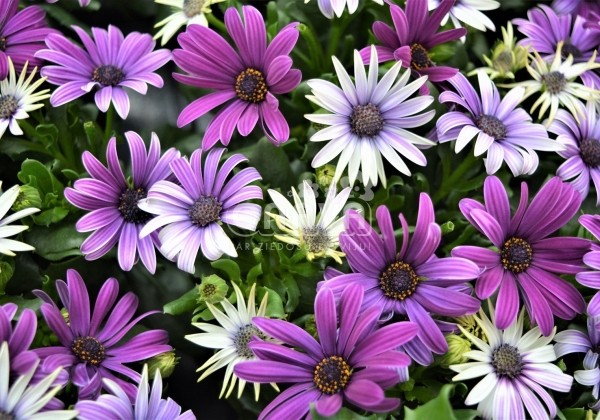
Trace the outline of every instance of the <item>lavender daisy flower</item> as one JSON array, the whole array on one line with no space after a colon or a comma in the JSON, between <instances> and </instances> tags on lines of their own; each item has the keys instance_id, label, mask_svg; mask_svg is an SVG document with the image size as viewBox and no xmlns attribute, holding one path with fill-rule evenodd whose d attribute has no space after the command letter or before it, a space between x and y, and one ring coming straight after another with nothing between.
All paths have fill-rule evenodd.
<instances>
[{"instance_id":1,"label":"lavender daisy flower","mask_svg":"<svg viewBox=\"0 0 600 420\"><path fill-rule=\"evenodd\" d=\"M134 420L158 419L163 420L195 420L196 418L191 410L181 413L181 407L170 398L161 399L163 386L160 370L156 369L151 389L148 382L148 365L145 364L142 371L141 379L137 388L133 404L128 395L119 384L107 378L103 378L103 386L111 393L100 395L96 401L78 401L74 408L79 412L78 419L83 420L113 419Z\"/></svg>"},{"instance_id":2,"label":"lavender daisy flower","mask_svg":"<svg viewBox=\"0 0 600 420\"><path fill-rule=\"evenodd\" d=\"M154 51L155 43L150 34L130 33L125 37L117 27L109 25L108 30L92 28L93 39L82 29L76 26L72 26L84 45L84 49L74 44L61 34L50 34L45 40L47 48L37 52L36 57L57 64L45 66L41 71L42 76L46 76L51 84L59 85L50 98L50 103L55 107L72 101L97 88L95 95L95 103L102 112L106 112L112 102L119 116L123 119L127 118L130 107L129 97L124 88L130 88L141 94L147 94L147 84L160 88L164 85L162 78L155 72L172 58L169 50L163 49Z\"/></svg>"},{"instance_id":3,"label":"lavender daisy flower","mask_svg":"<svg viewBox=\"0 0 600 420\"><path fill-rule=\"evenodd\" d=\"M442 26L446 24L449 18L455 28L461 28L461 22L481 31L485 31L488 29L495 32L495 26L491 19L481 12L499 9L500 3L495 0L457 0L449 12L444 18L441 23ZM440 6L440 0L428 0L428 7L430 11Z\"/></svg>"},{"instance_id":4,"label":"lavender daisy flower","mask_svg":"<svg viewBox=\"0 0 600 420\"><path fill-rule=\"evenodd\" d=\"M0 343L6 342L10 351L10 374L24 375L37 365L38 357L34 351L29 350L37 329L37 316L33 310L25 308L17 321L13 325L11 322L15 317L18 307L12 303L7 303L0 306Z\"/></svg>"},{"instance_id":5,"label":"lavender daisy flower","mask_svg":"<svg viewBox=\"0 0 600 420\"><path fill-rule=\"evenodd\" d=\"M318 0L318 5L319 9L323 15L329 19L333 19L334 15L340 18L347 6L349 14L353 14L357 9L359 4L359 0ZM380 5L383 5L383 0L372 0ZM311 0L304 0L305 5Z\"/></svg>"},{"instance_id":6,"label":"lavender daisy flower","mask_svg":"<svg viewBox=\"0 0 600 420\"><path fill-rule=\"evenodd\" d=\"M178 35L178 41L182 48L173 51L175 63L188 74L172 74L176 80L185 84L215 91L192 102L181 112L177 121L178 128L185 126L218 106L225 105L208 124L201 145L206 151L219 141L224 145L228 145L235 129L243 136L249 135L258 122L267 138L276 145L286 142L289 137L289 126L281 112L275 95L289 93L301 82L301 71L292 68L292 60L289 56L298 38L297 23L291 23L282 29L267 46L265 22L258 10L250 6L243 6L244 24L237 9L230 7L225 13L225 25L237 48L237 52L218 34L211 29L197 25L190 25L185 33Z\"/></svg>"},{"instance_id":7,"label":"lavender daisy flower","mask_svg":"<svg viewBox=\"0 0 600 420\"><path fill-rule=\"evenodd\" d=\"M479 277L480 269L470 261L462 258L439 258L434 254L441 240L441 227L435 223L433 205L428 195L422 192L419 202L418 219L411 239L408 224L403 215L399 216L403 234L401 248L397 247L391 216L386 206L380 206L376 213L381 236L376 232L361 215L353 211L348 212L345 219L346 230L340 235L340 245L353 272L322 282L319 286L331 289L338 298L350 284L359 284L366 291L362 310L378 306L388 320L392 315L406 316L419 326L418 338L424 343L423 352L442 354L448 350L447 343L440 328L433 319L433 315L456 317L475 313L480 307L480 301L464 291L465 282ZM431 360L431 354L421 357L419 361Z\"/></svg>"},{"instance_id":8,"label":"lavender daisy flower","mask_svg":"<svg viewBox=\"0 0 600 420\"><path fill-rule=\"evenodd\" d=\"M397 398L386 398L383 390L400 382L399 370L407 367L411 361L405 354L392 350L410 340L417 334L417 327L414 323L402 322L376 329L377 321L381 312L381 307L373 306L361 314L359 310L363 303L363 289L356 285L351 285L342 293L338 310L333 293L327 287L318 292L314 305L315 319L320 343L295 324L282 320L255 318L254 322L265 333L298 350L294 350L281 344L270 343L257 340L250 343L250 347L260 360L243 362L236 365L234 371L237 376L246 380L259 383L286 382L294 384L275 398L259 415L259 419L303 418L308 414L311 404L315 403L316 412L322 416L332 416L340 410L343 403L348 402L370 412L388 412L396 409L400 402Z\"/></svg>"},{"instance_id":9,"label":"lavender daisy flower","mask_svg":"<svg viewBox=\"0 0 600 420\"><path fill-rule=\"evenodd\" d=\"M140 199L146 198L149 189L158 181L173 178L169 165L174 159L179 157L179 152L172 148L166 151L162 157L160 143L156 134L152 133L150 146L148 153L141 137L133 131L125 132L130 152L132 167L131 181L127 181L120 166L116 148L116 138L111 138L106 153L108 167L103 166L89 151L84 152L82 158L84 166L91 177L77 180L71 188L65 188L65 196L70 203L82 209L90 211L77 222L76 227L79 232L94 232L81 244L81 250L87 260L94 260L103 256L118 243L118 259L121 270L130 271L139 256L143 264L152 274L156 270L156 258L155 247L159 248L158 234L153 234L143 238L138 238L141 230L153 216L139 209L137 204Z\"/></svg>"},{"instance_id":10,"label":"lavender daisy flower","mask_svg":"<svg viewBox=\"0 0 600 420\"><path fill-rule=\"evenodd\" d=\"M558 14L564 15L568 14L575 15L580 15L586 17L594 13L600 14L600 4L595 0L554 0L551 6Z\"/></svg>"},{"instance_id":11,"label":"lavender daisy flower","mask_svg":"<svg viewBox=\"0 0 600 420\"><path fill-rule=\"evenodd\" d=\"M582 271L576 274L576 280L583 285L595 289L600 289L600 245L593 243L589 252L584 255L583 261L591 270ZM580 224L584 227L600 242L600 215L594 215L584 214L579 219Z\"/></svg>"},{"instance_id":12,"label":"lavender daisy flower","mask_svg":"<svg viewBox=\"0 0 600 420\"><path fill-rule=\"evenodd\" d=\"M525 90L521 88L512 89L501 101L498 90L487 74L482 71L477 73L481 93L480 97L473 87L461 73L449 80L456 92L446 91L439 95L440 102L457 104L464 108L470 115L457 111L447 112L437 120L438 139L441 143L456 139L455 148L457 154L476 136L474 151L475 157L486 153L485 164L487 174L493 174L499 170L504 160L507 164L514 176L534 173L538 166L539 160L535 151L555 151L563 149L561 144L549 138L546 130L541 124L533 124L530 115L522 109L517 107L524 97Z\"/></svg>"},{"instance_id":13,"label":"lavender daisy flower","mask_svg":"<svg viewBox=\"0 0 600 420\"><path fill-rule=\"evenodd\" d=\"M385 23L377 20L373 25L373 33L382 45L377 47L378 57L379 62L385 62L394 60L401 61L403 66L411 69L420 76L427 75L430 82L443 82L458 73L458 69L444 66L436 66L432 59L431 51L433 47L465 36L467 32L464 28L453 29L436 33L441 22L453 6L455 0L443 0L430 16L428 10L428 0L407 0L405 10L394 4L389 4L392 18L394 25L394 29ZM367 47L360 52L365 64L370 61L371 49Z\"/></svg>"},{"instance_id":14,"label":"lavender daisy flower","mask_svg":"<svg viewBox=\"0 0 600 420\"><path fill-rule=\"evenodd\" d=\"M247 184L262 178L255 168L246 168L240 171L227 182L227 178L236 166L247 160L242 154L233 154L219 169L219 162L225 150L217 147L208 153L203 166L201 150L195 150L189 161L185 158L174 159L170 165L178 184L168 181L160 181L154 184L148 193L148 198L140 201L138 205L142 210L157 216L146 224L140 233L141 239L162 227L159 233L160 250L168 260L177 260L177 265L180 269L193 274L195 270L195 261L200 248L203 255L210 260L216 260L224 254L235 257L237 253L234 245L224 230L224 226L233 226L252 231L256 229L262 210L258 204L243 202L253 199L262 199L262 191L259 186Z\"/></svg>"},{"instance_id":15,"label":"lavender daisy flower","mask_svg":"<svg viewBox=\"0 0 600 420\"><path fill-rule=\"evenodd\" d=\"M459 205L462 213L472 225L490 240L495 249L472 246L460 246L453 249L452 256L471 259L484 271L476 281L475 292L480 299L486 299L498 290L496 305L496 327L504 330L516 321L520 306L520 294L528 311L531 322L538 325L545 336L551 335L554 324L554 315L562 319L572 319L575 315L584 311L586 302L574 286L558 276L565 274L575 274L584 270L582 259L591 244L588 240L574 237L549 237L566 224L578 211L582 200L580 194L568 184L555 177L544 185L529 204L528 186L524 181L521 185L521 197L518 209L511 218L510 204L504 186L498 178L491 176L486 178L483 189L484 203L467 198L461 200Z\"/></svg>"},{"instance_id":16,"label":"lavender daisy flower","mask_svg":"<svg viewBox=\"0 0 600 420\"><path fill-rule=\"evenodd\" d=\"M90 311L90 302L88 292L83 280L75 270L67 270L67 282L56 280L56 286L61 300L69 316L68 323L64 318L59 308L45 292L38 290L33 292L44 301L41 307L41 312L51 330L57 335L60 345L36 349L35 351L42 360L42 370L48 372L61 366L68 370L71 382L79 388L79 399L93 399L99 395L103 378L111 379L122 387L130 398L134 401L137 390L135 386L116 376L115 373L123 375L136 382L140 382L140 374L123 364L143 360L173 349L167 343L168 339L167 332L163 330L149 330L133 336L124 342L123 338L142 319L160 311L150 311L132 319L137 309L138 299L132 292L128 292L116 303L119 288L117 279L110 278L104 283L98 294L94 309Z\"/></svg>"}]
</instances>

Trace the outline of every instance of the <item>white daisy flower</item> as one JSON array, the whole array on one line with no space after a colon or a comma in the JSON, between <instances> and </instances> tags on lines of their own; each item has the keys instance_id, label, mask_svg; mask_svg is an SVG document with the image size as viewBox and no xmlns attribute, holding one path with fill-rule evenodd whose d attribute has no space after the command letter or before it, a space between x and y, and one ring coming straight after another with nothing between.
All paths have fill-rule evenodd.
<instances>
[{"instance_id":1,"label":"white daisy flower","mask_svg":"<svg viewBox=\"0 0 600 420\"><path fill-rule=\"evenodd\" d=\"M554 400L543 387L549 388L560 392L569 392L574 378L565 374L555 365L551 363L557 359L554 346L550 344L556 332L556 326L548 337L542 336L539 327L535 327L523 335L524 309L515 322L505 330L496 329L494 309L491 303L489 305L492 322L481 309L478 316L474 317L487 338L486 342L472 334L459 325L461 332L479 349L466 352L464 356L475 361L450 366L457 374L452 381L462 381L484 376L482 380L476 385L466 397L465 404L470 405L478 404L478 409L482 417L489 419L518 419L531 418L535 420L553 418L557 415L557 408Z\"/></svg>"},{"instance_id":2,"label":"white daisy flower","mask_svg":"<svg viewBox=\"0 0 600 420\"><path fill-rule=\"evenodd\" d=\"M346 6L348 7L349 14L353 14L357 9L359 4L359 0L318 0L318 5L319 9L323 15L330 19L332 19L334 16L341 17ZM372 0L380 5L384 5L383 0ZM304 0L305 5L311 0Z\"/></svg>"},{"instance_id":3,"label":"white daisy flower","mask_svg":"<svg viewBox=\"0 0 600 420\"><path fill-rule=\"evenodd\" d=\"M329 114L319 113L304 115L312 122L330 126L315 133L309 140L316 142L329 141L317 154L312 161L313 168L320 167L339 156L334 177L334 183L340 179L345 168L349 168L349 182L352 187L358 176L359 168L362 172L362 181L365 185L369 182L376 186L379 178L386 186L386 177L383 166L382 155L400 172L408 176L412 173L401 157L402 156L421 166L426 166L426 157L416 146L431 146L435 143L408 130L428 123L433 117L436 111L432 110L419 114L433 102L433 97L425 95L407 99L426 83L427 76L420 77L407 85L410 75L410 70L401 71L401 62L397 62L378 82L378 56L375 47L371 46L368 76L359 51L354 52L354 62L355 84L351 79L341 63L336 57L331 57L342 89L325 80L313 79L307 82L312 90L313 95L307 95L308 99L331 113Z\"/></svg>"},{"instance_id":4,"label":"white daisy flower","mask_svg":"<svg viewBox=\"0 0 600 420\"><path fill-rule=\"evenodd\" d=\"M28 62L26 62L21 73L17 79L14 66L10 57L8 57L9 73L8 77L0 82L0 139L8 128L13 135L24 135L16 120L25 119L29 117L28 112L42 108L45 104L39 102L50 97L50 89L44 89L38 92L34 92L47 78L43 77L31 84L37 70L36 66L26 79Z\"/></svg>"},{"instance_id":5,"label":"white daisy flower","mask_svg":"<svg viewBox=\"0 0 600 420\"><path fill-rule=\"evenodd\" d=\"M495 32L495 26L491 19L485 15L482 11L488 11L500 8L500 3L495 0L457 0L449 12L444 18L441 23L442 26L447 23L448 17L452 21L454 28L462 28L461 22L481 31L491 30ZM435 9L440 5L440 0L428 0L428 8L430 11Z\"/></svg>"},{"instance_id":6,"label":"white daisy flower","mask_svg":"<svg viewBox=\"0 0 600 420\"><path fill-rule=\"evenodd\" d=\"M243 294L236 284L232 283L237 298L237 309L226 299L220 301L225 313L210 303L205 303L221 326L208 323L193 323L191 324L205 332L185 336L185 338L200 346L220 350L197 369L197 372L204 371L198 380L200 381L212 373L226 366L225 376L219 398L225 394L226 399L230 396L238 379L233 372L233 368L238 362L257 359L248 344L254 336L267 341L274 341L261 332L252 322L253 317L265 317L268 295L264 296L257 311L255 304L255 294L256 282L251 286L247 306ZM240 398L245 387L246 381L239 378L237 398ZM254 382L255 399L259 399L260 384ZM274 388L278 390L275 384L271 384Z\"/></svg>"},{"instance_id":7,"label":"white daisy flower","mask_svg":"<svg viewBox=\"0 0 600 420\"><path fill-rule=\"evenodd\" d=\"M15 256L14 251L33 251L35 248L25 243L6 238L15 235L28 229L29 227L25 225L9 225L10 223L40 211L38 208L27 208L12 214L4 219L4 217L16 200L19 194L19 186L15 185L9 189L0 196L0 253L10 256ZM2 183L0 180L0 187Z\"/></svg>"},{"instance_id":8,"label":"white daisy flower","mask_svg":"<svg viewBox=\"0 0 600 420\"><path fill-rule=\"evenodd\" d=\"M164 46L178 31L181 27L193 24L197 24L208 27L208 22L205 14L212 13L210 6L217 3L225 1L226 0L155 0L156 3L171 6L173 12L168 17L157 23L154 27L156 28L163 27L154 35L154 39L161 38L161 46Z\"/></svg>"},{"instance_id":9,"label":"white daisy flower","mask_svg":"<svg viewBox=\"0 0 600 420\"><path fill-rule=\"evenodd\" d=\"M341 212L347 201L351 191L350 187L344 188L337 196L335 182L330 186L322 209L317 216L317 206L315 194L309 182L303 181L303 203L295 189L292 187L294 206L280 193L272 189L268 191L280 214L266 213L274 219L277 225L285 234L275 234L275 238L283 242L295 245L305 250L307 259L311 261L315 258L329 256L341 264L341 259L345 254L336 250L339 246L339 235L344 229L344 217L336 219L337 215Z\"/></svg>"}]
</instances>

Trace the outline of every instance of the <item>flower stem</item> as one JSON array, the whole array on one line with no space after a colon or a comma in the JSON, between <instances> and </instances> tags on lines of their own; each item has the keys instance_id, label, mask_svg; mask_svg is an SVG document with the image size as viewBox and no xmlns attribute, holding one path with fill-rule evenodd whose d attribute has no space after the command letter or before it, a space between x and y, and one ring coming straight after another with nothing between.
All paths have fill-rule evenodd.
<instances>
[{"instance_id":1,"label":"flower stem","mask_svg":"<svg viewBox=\"0 0 600 420\"><path fill-rule=\"evenodd\" d=\"M113 104L111 103L107 112L106 116L103 143L101 148L101 152L105 150L109 140L111 138L113 130L114 118L115 109Z\"/></svg>"},{"instance_id":2,"label":"flower stem","mask_svg":"<svg viewBox=\"0 0 600 420\"><path fill-rule=\"evenodd\" d=\"M222 22L211 13L206 13L205 16L211 27L218 29L220 33L224 34L228 33L227 29L223 22Z\"/></svg>"}]
</instances>

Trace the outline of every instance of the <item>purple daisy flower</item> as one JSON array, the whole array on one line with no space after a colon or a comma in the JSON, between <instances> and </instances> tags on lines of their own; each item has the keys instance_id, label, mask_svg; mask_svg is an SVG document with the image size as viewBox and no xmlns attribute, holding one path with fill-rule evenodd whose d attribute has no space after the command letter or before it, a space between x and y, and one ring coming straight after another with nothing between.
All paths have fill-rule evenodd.
<instances>
[{"instance_id":1,"label":"purple daisy flower","mask_svg":"<svg viewBox=\"0 0 600 420\"><path fill-rule=\"evenodd\" d=\"M501 99L497 88L488 75L480 71L478 77L481 96L479 96L471 84L461 73L448 80L457 92L447 91L440 94L439 99L441 103L452 103L462 107L471 115L466 115L458 110L444 113L437 121L438 139L441 143L456 139L455 148L457 154L476 136L474 151L475 157L486 153L485 164L487 174L493 174L499 170L504 160L507 164L514 176L534 173L540 163L536 151L554 151L563 149L561 144L549 138L546 129L541 124L533 124L531 117L525 110L517 107L524 97L525 92L524 88L514 88Z\"/></svg>"},{"instance_id":2,"label":"purple daisy flower","mask_svg":"<svg viewBox=\"0 0 600 420\"><path fill-rule=\"evenodd\" d=\"M600 245L593 243L589 252L584 255L583 261L591 270L582 271L576 274L576 280L583 285L595 289L600 289ZM580 224L584 227L600 242L600 215L594 215L584 214L579 219Z\"/></svg>"},{"instance_id":3,"label":"purple daisy flower","mask_svg":"<svg viewBox=\"0 0 600 420\"><path fill-rule=\"evenodd\" d=\"M83 280L76 270L67 270L67 282L57 280L56 285L60 298L68 314L69 322L66 321L60 309L45 292L38 290L33 292L44 301L41 307L41 311L49 327L57 336L61 345L36 349L35 351L42 360L42 370L49 373L61 366L68 370L71 382L79 388L79 399L92 399L97 397L102 386L102 379L107 378L119 384L131 399L135 399L137 390L135 386L114 375L118 372L136 382L141 380L140 374L123 364L137 362L171 350L168 340L167 332L163 330L149 330L136 335L126 341L122 339L141 319L161 311L150 311L132 319L138 307L138 299L132 292L128 292L115 304L119 290L118 281L110 277L103 285L98 294L94 308L91 312L88 292Z\"/></svg>"},{"instance_id":4,"label":"purple daisy flower","mask_svg":"<svg viewBox=\"0 0 600 420\"><path fill-rule=\"evenodd\" d=\"M9 70L8 57L12 59L15 69L20 73L27 61L31 69L42 64L42 60L34 57L37 51L44 47L44 40L46 36L57 31L47 27L45 20L45 13L42 8L35 6L30 6L18 11L19 4L19 0L0 0L0 81L6 78Z\"/></svg>"},{"instance_id":5,"label":"purple daisy flower","mask_svg":"<svg viewBox=\"0 0 600 420\"><path fill-rule=\"evenodd\" d=\"M448 350L447 343L440 328L431 315L438 315L455 317L476 313L480 306L479 300L464 292L465 282L479 277L480 269L470 261L462 258L437 258L435 252L441 241L441 227L435 223L433 205L428 195L423 192L420 196L418 217L412 238L409 232L408 224L403 215L399 216L403 233L402 245L398 251L390 211L384 205L378 208L376 214L381 236L376 232L361 215L353 211L348 212L345 219L345 230L340 236L340 245L353 272L322 282L319 286L331 289L338 298L350 284L359 284L366 291L362 310L379 306L388 320L392 315L406 316L419 326L418 337L423 343L428 352L443 354ZM420 362L430 361L432 356L427 355L414 359Z\"/></svg>"},{"instance_id":6,"label":"purple daisy flower","mask_svg":"<svg viewBox=\"0 0 600 420\"><path fill-rule=\"evenodd\" d=\"M533 325L538 325L545 336L551 335L554 325L553 314L562 319L570 319L585 310L585 301L575 287L558 275L575 274L584 270L582 259L591 244L589 240L573 237L548 237L565 225L578 212L582 200L580 194L568 184L554 177L543 186L529 205L527 183L521 183L521 197L518 209L511 218L510 204L504 186L498 178L491 176L486 178L483 189L484 204L469 198L462 199L459 204L461 212L474 227L490 239L495 249L472 246L460 246L453 249L451 255L471 259L484 271L476 281L475 290L479 299L487 299L498 290L496 305L496 327L505 330L517 319L521 295Z\"/></svg>"},{"instance_id":7,"label":"purple daisy flower","mask_svg":"<svg viewBox=\"0 0 600 420\"><path fill-rule=\"evenodd\" d=\"M12 321L16 314L18 307L12 303L8 303L0 306L0 343L7 342L10 356L10 373L16 375L24 375L37 365L38 357L34 351L29 350L37 329L37 316L33 310L25 308L13 327Z\"/></svg>"},{"instance_id":8,"label":"purple daisy flower","mask_svg":"<svg viewBox=\"0 0 600 420\"><path fill-rule=\"evenodd\" d=\"M171 53L166 48L154 51L155 43L151 35L132 32L125 37L117 27L109 24L108 31L100 28L92 28L93 39L82 29L76 26L72 26L84 45L84 49L76 45L60 34L49 34L45 40L47 48L36 52L36 57L57 64L44 67L41 71L42 76L48 77L47 82L61 86L54 91L49 102L56 107L76 99L98 87L95 96L96 105L102 112L106 112L112 102L119 116L123 119L127 118L130 107L129 97L124 88L130 88L141 94L147 94L147 84L160 88L163 86L163 79L154 72L171 59Z\"/></svg>"},{"instance_id":9,"label":"purple daisy flower","mask_svg":"<svg viewBox=\"0 0 600 420\"><path fill-rule=\"evenodd\" d=\"M466 35L467 31L463 28L458 28L436 33L442 21L453 6L456 0L442 0L439 6L429 16L428 7L428 0L406 0L405 11L397 5L390 3L390 11L394 25L394 29L384 22L376 21L373 25L372 29L375 36L382 45L376 47L380 63L394 60L401 61L403 66L411 69L420 76L427 75L430 82L440 82L445 81L458 73L458 69L445 66L436 66L430 54L433 47L450 41L457 40ZM370 47L365 47L360 52L365 64L370 62Z\"/></svg>"},{"instance_id":10,"label":"purple daisy flower","mask_svg":"<svg viewBox=\"0 0 600 420\"><path fill-rule=\"evenodd\" d=\"M304 330L292 323L283 320L254 318L254 323L265 333L298 350L294 350L284 345L255 340L248 345L260 360L241 362L235 366L234 373L239 377L248 381L261 383L286 382L294 384L275 398L260 414L259 419L303 418L309 413L310 405L314 403L318 415L332 416L340 410L344 401L371 412L388 412L396 409L400 403L398 399L385 397L384 390L400 382L401 376L398 371L408 367L411 358L393 349L413 339L417 332L417 326L410 322L400 322L377 329L377 322L381 313L381 307L373 306L360 314L359 310L363 303L363 289L356 285L351 285L345 289L340 298L339 310L331 290L324 288L317 293L314 306L315 320L320 343Z\"/></svg>"},{"instance_id":11,"label":"purple daisy flower","mask_svg":"<svg viewBox=\"0 0 600 420\"><path fill-rule=\"evenodd\" d=\"M600 14L600 3L596 0L554 0L551 6L558 14L564 15L568 14L575 15L580 15L584 17L588 16L592 13Z\"/></svg>"},{"instance_id":12,"label":"purple daisy flower","mask_svg":"<svg viewBox=\"0 0 600 420\"><path fill-rule=\"evenodd\" d=\"M180 269L193 274L195 270L195 261L200 248L203 255L210 260L216 260L224 254L235 257L237 253L234 244L224 231L225 225L255 231L263 209L257 204L244 202L248 200L264 198L260 186L248 184L261 178L257 170L250 167L240 171L227 181L229 175L237 165L247 160L245 156L237 153L227 159L219 169L219 162L225 149L217 148L209 151L202 165L202 150L195 150L189 161L185 158L174 159L171 163L171 168L178 183L167 181L159 181L150 188L147 199L141 200L138 204L141 209L157 216L146 224L139 234L142 239L161 227L158 238L161 244L160 251L169 260L177 260L177 265Z\"/></svg>"},{"instance_id":13,"label":"purple daisy flower","mask_svg":"<svg viewBox=\"0 0 600 420\"><path fill-rule=\"evenodd\" d=\"M227 9L224 20L229 34L237 47L237 52L214 30L198 25L190 25L185 32L177 37L181 48L174 50L174 61L186 74L173 73L173 77L181 83L215 91L192 102L180 114L177 123L178 127L183 127L220 105L226 104L209 123L202 141L202 146L206 151L219 141L224 145L229 145L235 127L242 136L248 136L258 121L266 137L276 145L286 142L290 134L289 125L280 111L278 101L274 95L288 93L298 86L301 80L301 71L292 68L292 60L289 56L298 38L297 23L291 23L282 29L267 46L265 20L256 8L243 5L244 24L238 11L233 7Z\"/></svg>"},{"instance_id":14,"label":"purple daisy flower","mask_svg":"<svg viewBox=\"0 0 600 420\"><path fill-rule=\"evenodd\" d=\"M150 147L147 154L144 142L137 133L130 131L125 133L130 152L132 167L131 182L127 181L120 166L116 148L116 138L111 138L106 152L108 167L103 166L89 151L84 152L82 158L84 166L91 177L77 180L71 188L65 188L65 196L70 203L82 209L90 211L77 222L76 227L79 232L94 232L81 244L81 250L87 260L94 260L103 256L118 243L118 259L121 270L130 271L136 261L138 253L143 264L152 274L156 270L156 258L155 247L159 248L158 233L139 239L140 231L153 216L139 209L137 204L140 199L146 198L149 189L158 181L173 178L169 164L179 156L179 152L173 148L166 151L162 157L160 143L156 134L152 133Z\"/></svg>"}]
</instances>

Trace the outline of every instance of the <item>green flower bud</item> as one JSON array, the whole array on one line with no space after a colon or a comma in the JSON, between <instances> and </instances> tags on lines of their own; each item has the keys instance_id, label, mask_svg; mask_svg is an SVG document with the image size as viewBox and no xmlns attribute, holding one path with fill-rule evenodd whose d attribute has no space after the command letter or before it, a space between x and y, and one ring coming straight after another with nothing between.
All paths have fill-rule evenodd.
<instances>
[{"instance_id":1,"label":"green flower bud","mask_svg":"<svg viewBox=\"0 0 600 420\"><path fill-rule=\"evenodd\" d=\"M210 275L210 276L202 278L202 282L199 286L199 292L198 303L208 303L215 304L223 300L226 296L229 288L227 284L223 279L216 275Z\"/></svg>"},{"instance_id":2,"label":"green flower bud","mask_svg":"<svg viewBox=\"0 0 600 420\"><path fill-rule=\"evenodd\" d=\"M460 335L456 334L449 334L445 336L448 346L448 352L440 358L440 365L447 367L450 365L464 363L469 359L463 355L467 352L471 350L471 342Z\"/></svg>"},{"instance_id":3,"label":"green flower bud","mask_svg":"<svg viewBox=\"0 0 600 420\"><path fill-rule=\"evenodd\" d=\"M468 332L473 335L485 342L489 341L488 340L480 326L476 321L474 315L466 315L461 317L456 318L460 326Z\"/></svg>"},{"instance_id":4,"label":"green flower bud","mask_svg":"<svg viewBox=\"0 0 600 420\"><path fill-rule=\"evenodd\" d=\"M169 351L155 356L147 361L148 367L148 371L151 378L154 378L154 373L157 368L160 372L162 378L166 378L170 376L173 372L177 364L179 363L180 357L176 357L174 351Z\"/></svg>"},{"instance_id":5,"label":"green flower bud","mask_svg":"<svg viewBox=\"0 0 600 420\"><path fill-rule=\"evenodd\" d=\"M11 208L14 211L19 211L24 209L33 207L36 208L41 208L42 204L42 200L38 191L37 188L27 185L23 185L19 187L19 193L16 199Z\"/></svg>"},{"instance_id":6,"label":"green flower bud","mask_svg":"<svg viewBox=\"0 0 600 420\"><path fill-rule=\"evenodd\" d=\"M324 190L328 189L331 185L333 181L336 169L335 166L328 164L320 167L316 169L316 181L320 188Z\"/></svg>"}]
</instances>

